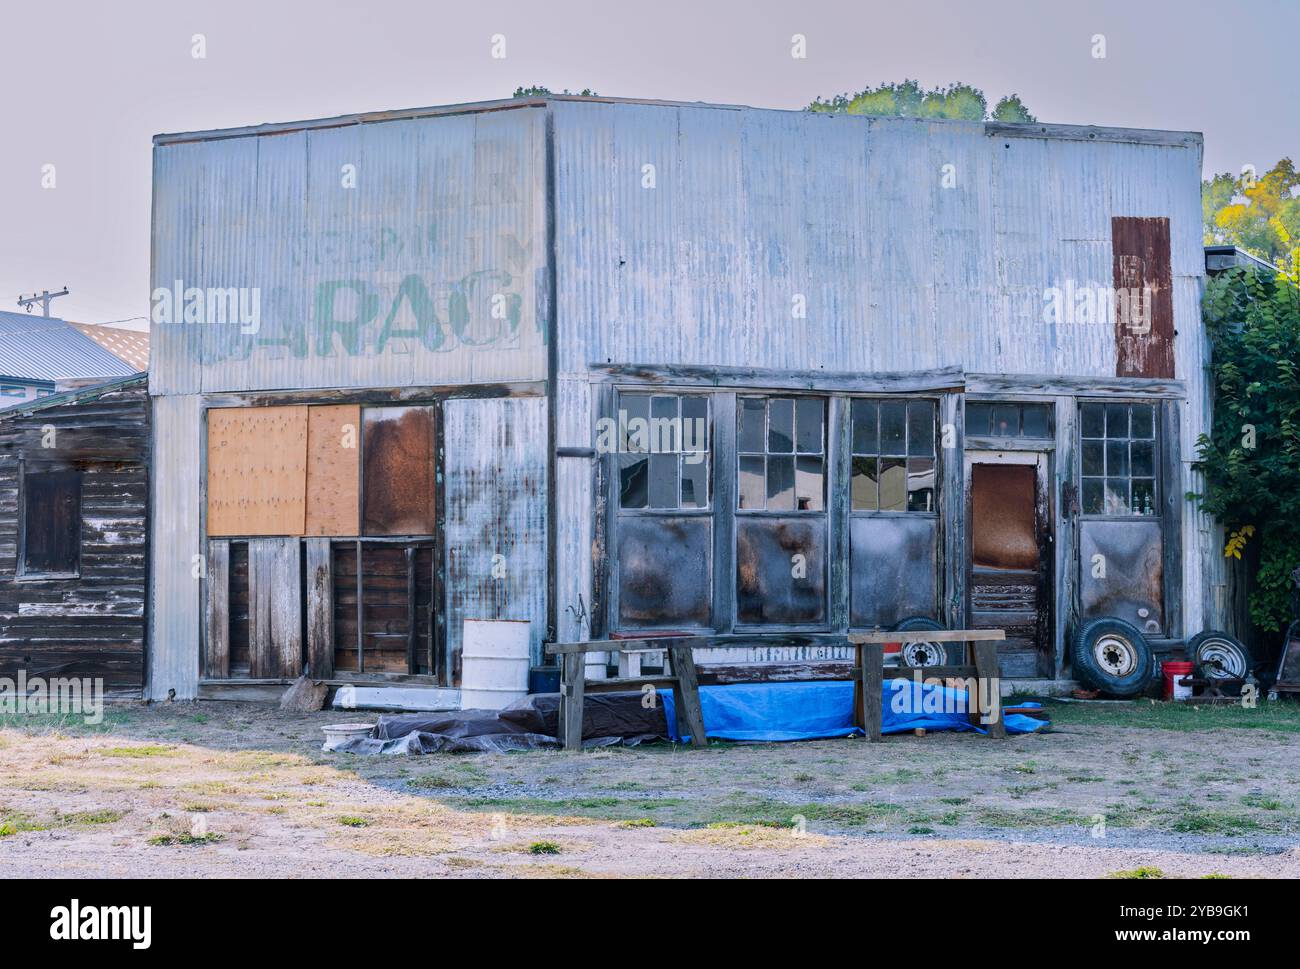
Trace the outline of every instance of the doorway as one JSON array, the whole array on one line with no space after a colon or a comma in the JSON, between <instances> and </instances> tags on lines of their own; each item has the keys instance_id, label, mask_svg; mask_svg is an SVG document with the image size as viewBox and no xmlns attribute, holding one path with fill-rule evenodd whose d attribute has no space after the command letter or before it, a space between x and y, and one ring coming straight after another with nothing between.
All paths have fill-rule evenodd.
<instances>
[{"instance_id":1,"label":"doorway","mask_svg":"<svg viewBox=\"0 0 1300 969\"><path fill-rule=\"evenodd\" d=\"M969 625L973 628L1003 628L1007 639L999 645L1000 676L1011 678L1049 678L1055 676L1052 614L1052 537L1047 453L1038 452L980 451L966 454L967 508L969 527L967 578Z\"/></svg>"}]
</instances>

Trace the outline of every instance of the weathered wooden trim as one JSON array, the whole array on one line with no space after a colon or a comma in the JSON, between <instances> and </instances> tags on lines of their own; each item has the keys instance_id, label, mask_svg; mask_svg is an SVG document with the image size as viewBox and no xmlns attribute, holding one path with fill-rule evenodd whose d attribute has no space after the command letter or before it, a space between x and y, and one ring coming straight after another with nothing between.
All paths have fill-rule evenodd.
<instances>
[{"instance_id":1,"label":"weathered wooden trim","mask_svg":"<svg viewBox=\"0 0 1300 969\"><path fill-rule=\"evenodd\" d=\"M831 396L828 403L826 455L827 511L828 540L826 553L829 557L827 572L827 587L829 627L836 632L845 632L849 628L851 611L851 563L850 534L851 458L852 446L851 407L845 397Z\"/></svg>"},{"instance_id":2,"label":"weathered wooden trim","mask_svg":"<svg viewBox=\"0 0 1300 969\"><path fill-rule=\"evenodd\" d=\"M204 667L206 675L211 678L226 678L230 677L229 600L229 564L230 542L225 540L210 540L208 544L208 558L205 584L206 654Z\"/></svg>"},{"instance_id":3,"label":"weathered wooden trim","mask_svg":"<svg viewBox=\"0 0 1300 969\"><path fill-rule=\"evenodd\" d=\"M329 679L334 671L333 581L331 540L327 538L309 538L305 540L306 552L306 620L309 675L315 680Z\"/></svg>"},{"instance_id":4,"label":"weathered wooden trim","mask_svg":"<svg viewBox=\"0 0 1300 969\"><path fill-rule=\"evenodd\" d=\"M1080 495L1078 469L1078 403L1074 397L1063 396L1056 399L1056 434L1057 448L1053 473L1055 488L1053 513L1055 546L1054 579L1055 594L1054 611L1055 635L1053 676L1064 676L1069 641L1077 626L1079 596L1078 521Z\"/></svg>"},{"instance_id":5,"label":"weathered wooden trim","mask_svg":"<svg viewBox=\"0 0 1300 969\"><path fill-rule=\"evenodd\" d=\"M450 398L543 397L547 395L548 380L536 380L506 383L458 384L412 387L372 388L330 388L271 391L224 392L203 395L203 406L207 409L242 407L262 407L310 404L429 404Z\"/></svg>"},{"instance_id":6,"label":"weathered wooden trim","mask_svg":"<svg viewBox=\"0 0 1300 969\"><path fill-rule=\"evenodd\" d=\"M960 628L965 625L967 612L967 530L969 518L966 510L964 407L960 394L947 394L940 402L936 453L939 479L938 564L940 573L936 578L937 593L941 600L937 605L937 616L946 626ZM951 426L953 447L945 447L944 442L948 435L944 430Z\"/></svg>"},{"instance_id":7,"label":"weathered wooden trim","mask_svg":"<svg viewBox=\"0 0 1300 969\"><path fill-rule=\"evenodd\" d=\"M714 482L711 509L713 537L713 560L711 564L711 574L713 593L713 628L722 635L734 628L736 611L735 547L737 470L736 465L736 441L737 423L735 394L718 394L713 397L712 471Z\"/></svg>"},{"instance_id":8,"label":"weathered wooden trim","mask_svg":"<svg viewBox=\"0 0 1300 969\"><path fill-rule=\"evenodd\" d=\"M1184 586L1183 537L1183 519L1185 500L1185 491L1181 450L1180 401L1165 401L1160 409L1160 439L1157 444L1160 466L1160 497L1164 507L1162 513L1164 630L1166 638L1177 639L1185 637L1183 592Z\"/></svg>"},{"instance_id":9,"label":"weathered wooden trim","mask_svg":"<svg viewBox=\"0 0 1300 969\"><path fill-rule=\"evenodd\" d=\"M672 658L672 667L677 680L672 686L676 716L679 724L678 736L690 735L692 746L707 746L707 736L703 719L699 690L698 676L691 649L687 647L670 647L669 652Z\"/></svg>"},{"instance_id":10,"label":"weathered wooden trim","mask_svg":"<svg viewBox=\"0 0 1300 969\"><path fill-rule=\"evenodd\" d=\"M646 364L611 364L596 362L588 365L592 381L690 387L742 388L757 391L783 391L798 390L820 393L937 393L964 389L965 375L957 368L940 368L926 371L887 373L847 373L841 372Z\"/></svg>"},{"instance_id":11,"label":"weathered wooden trim","mask_svg":"<svg viewBox=\"0 0 1300 969\"><path fill-rule=\"evenodd\" d=\"M969 373L965 375L967 393L972 396L988 397L1005 396L1013 397L1024 394L1043 396L1129 397L1134 398L1164 397L1181 399L1186 397L1186 386L1184 381L1172 379L1133 377L1124 378L1023 374L985 374Z\"/></svg>"},{"instance_id":12,"label":"weathered wooden trim","mask_svg":"<svg viewBox=\"0 0 1300 969\"><path fill-rule=\"evenodd\" d=\"M965 437L965 449L969 451L1009 451L1050 452L1056 449L1055 440L1047 438L1005 438L986 436L972 436Z\"/></svg>"},{"instance_id":13,"label":"weathered wooden trim","mask_svg":"<svg viewBox=\"0 0 1300 969\"><path fill-rule=\"evenodd\" d=\"M984 123L984 134L990 138L1006 138L1039 139L1120 143L1199 149L1203 144L1203 136L1197 132L1080 125L1029 123L1016 123L992 121Z\"/></svg>"},{"instance_id":14,"label":"weathered wooden trim","mask_svg":"<svg viewBox=\"0 0 1300 969\"><path fill-rule=\"evenodd\" d=\"M688 646L694 649L709 648L728 648L756 646L846 646L849 641L845 634L730 634L683 637L655 636L614 640L595 640L571 643L551 643L544 646L545 655L582 654L615 650L627 652L660 652L671 646ZM899 634L889 642L900 641L905 634ZM934 641L932 634L919 641Z\"/></svg>"},{"instance_id":15,"label":"weathered wooden trim","mask_svg":"<svg viewBox=\"0 0 1300 969\"><path fill-rule=\"evenodd\" d=\"M989 701L987 707L981 702L984 692L977 689L975 698L981 725L986 727L991 737L1000 739L1005 737L1005 725L1001 710L999 668L996 643L985 639L975 642L974 646L976 673L977 679L990 684L987 694Z\"/></svg>"},{"instance_id":16,"label":"weathered wooden trim","mask_svg":"<svg viewBox=\"0 0 1300 969\"><path fill-rule=\"evenodd\" d=\"M898 643L902 644L936 642L972 642L1001 641L1005 640L1005 631L1000 629L962 629L956 630L877 631L856 633L850 633L847 638L849 642L855 644L882 643Z\"/></svg>"},{"instance_id":17,"label":"weathered wooden trim","mask_svg":"<svg viewBox=\"0 0 1300 969\"><path fill-rule=\"evenodd\" d=\"M254 679L275 676L295 678L302 673L302 613L299 538L263 538L249 540L250 632L250 677Z\"/></svg>"},{"instance_id":18,"label":"weathered wooden trim","mask_svg":"<svg viewBox=\"0 0 1300 969\"><path fill-rule=\"evenodd\" d=\"M883 715L883 682L884 678L883 657L883 644L878 642L858 644L859 689L864 722L861 726L865 729L869 741L878 742L882 741Z\"/></svg>"}]
</instances>

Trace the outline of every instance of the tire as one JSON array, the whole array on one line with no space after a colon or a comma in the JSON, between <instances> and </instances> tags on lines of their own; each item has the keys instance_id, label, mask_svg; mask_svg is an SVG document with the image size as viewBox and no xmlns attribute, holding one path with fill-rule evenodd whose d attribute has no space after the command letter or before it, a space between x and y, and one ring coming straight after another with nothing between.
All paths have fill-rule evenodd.
<instances>
[{"instance_id":1,"label":"tire","mask_svg":"<svg viewBox=\"0 0 1300 969\"><path fill-rule=\"evenodd\" d=\"M1199 634L1188 643L1187 650L1188 658L1201 668L1207 677L1213 679L1245 679L1255 666L1255 660L1250 650L1236 638L1220 631L1208 630Z\"/></svg>"},{"instance_id":2,"label":"tire","mask_svg":"<svg viewBox=\"0 0 1300 969\"><path fill-rule=\"evenodd\" d=\"M1154 674L1154 659L1151 649L1140 631L1128 622L1114 618L1103 618L1090 621L1083 626L1075 639L1071 657L1075 677L1091 687L1113 696L1122 698L1136 696L1146 688Z\"/></svg>"},{"instance_id":3,"label":"tire","mask_svg":"<svg viewBox=\"0 0 1300 969\"><path fill-rule=\"evenodd\" d=\"M932 666L962 664L962 644L930 643L903 644L899 657L900 666L909 669L922 669ZM943 625L929 618L917 616L907 618L896 625L893 631L944 630Z\"/></svg>"}]
</instances>

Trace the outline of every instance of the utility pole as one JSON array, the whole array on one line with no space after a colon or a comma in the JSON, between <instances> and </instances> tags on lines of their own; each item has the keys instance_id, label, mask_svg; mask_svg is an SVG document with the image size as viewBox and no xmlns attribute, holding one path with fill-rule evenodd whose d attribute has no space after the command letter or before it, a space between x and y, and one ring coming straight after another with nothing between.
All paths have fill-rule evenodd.
<instances>
[{"instance_id":1,"label":"utility pole","mask_svg":"<svg viewBox=\"0 0 1300 969\"><path fill-rule=\"evenodd\" d=\"M34 304L40 303L43 310L43 317L50 317L49 309L50 303L53 299L70 294L66 285L61 291L53 292L46 290L39 294L34 294L30 296L20 296L16 303L30 313Z\"/></svg>"}]
</instances>

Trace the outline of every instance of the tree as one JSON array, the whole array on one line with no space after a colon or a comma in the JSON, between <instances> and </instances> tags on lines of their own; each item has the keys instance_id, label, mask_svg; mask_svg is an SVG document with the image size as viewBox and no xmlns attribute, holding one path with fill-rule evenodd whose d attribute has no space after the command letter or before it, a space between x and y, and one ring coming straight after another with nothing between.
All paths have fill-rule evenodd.
<instances>
[{"instance_id":1,"label":"tree","mask_svg":"<svg viewBox=\"0 0 1300 969\"><path fill-rule=\"evenodd\" d=\"M523 97L540 97L551 96L554 92L543 86L521 86L516 88L512 97L518 98ZM589 89L584 89L580 92L571 92L566 88L561 95L568 96L599 97L597 93Z\"/></svg>"},{"instance_id":2,"label":"tree","mask_svg":"<svg viewBox=\"0 0 1300 969\"><path fill-rule=\"evenodd\" d=\"M1278 630L1290 620L1291 574L1300 564L1300 273L1268 274L1238 267L1207 281L1202 313L1213 344L1211 371L1215 395L1213 424L1210 433L1199 436L1197 469L1205 475L1205 494L1188 496L1199 500L1202 508L1227 528L1230 534L1226 554L1239 559L1247 544L1258 541L1258 569L1249 602L1252 620L1262 629ZM1293 265L1300 264L1299 248L1292 256Z\"/></svg>"},{"instance_id":3,"label":"tree","mask_svg":"<svg viewBox=\"0 0 1300 969\"><path fill-rule=\"evenodd\" d=\"M915 80L906 79L900 83L883 84L873 88L869 87L853 95L842 94L826 99L819 97L808 106L807 110L820 113L843 113L870 116L952 119L982 121L989 117L1000 121L1032 122L1036 120L1028 111L1017 95L1001 98L990 117L986 97L982 91L967 84L959 83L926 91Z\"/></svg>"},{"instance_id":4,"label":"tree","mask_svg":"<svg viewBox=\"0 0 1300 969\"><path fill-rule=\"evenodd\" d=\"M1202 199L1203 203L1204 241L1208 244L1231 244L1274 264L1282 265L1296 246L1300 245L1300 197L1295 196L1300 184L1300 176L1290 158L1283 158L1261 177L1248 170L1238 177L1225 172L1203 182Z\"/></svg>"}]
</instances>

